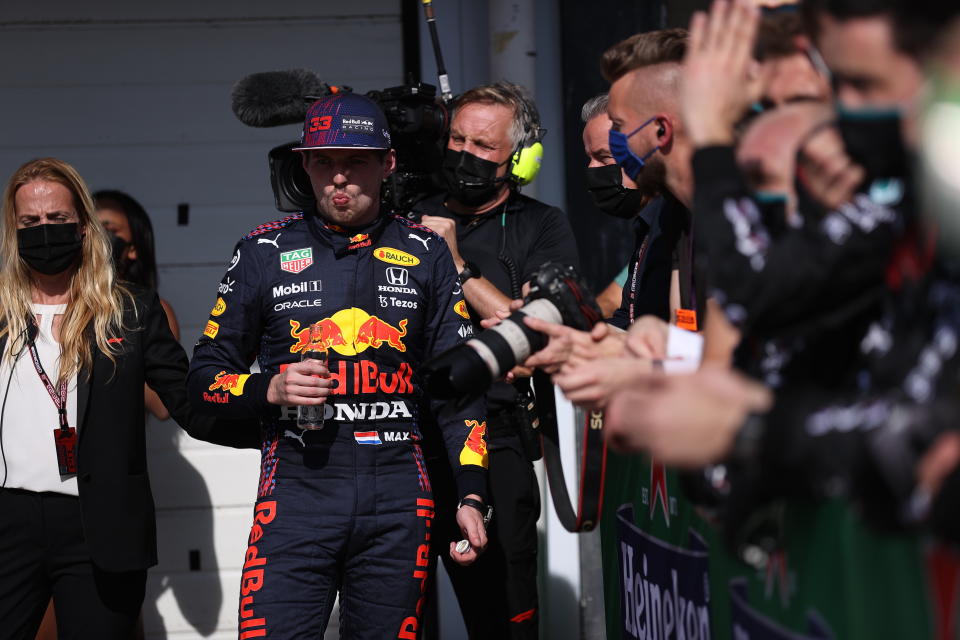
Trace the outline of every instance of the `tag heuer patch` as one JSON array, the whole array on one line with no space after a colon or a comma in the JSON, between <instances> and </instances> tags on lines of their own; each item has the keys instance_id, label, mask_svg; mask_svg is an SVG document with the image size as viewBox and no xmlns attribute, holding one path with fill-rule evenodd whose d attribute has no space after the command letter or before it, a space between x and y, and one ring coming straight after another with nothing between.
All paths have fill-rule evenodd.
<instances>
[{"instance_id":1,"label":"tag heuer patch","mask_svg":"<svg viewBox=\"0 0 960 640\"><path fill-rule=\"evenodd\" d=\"M295 274L299 273L313 264L312 252L312 248L304 248L280 253L280 268L285 271Z\"/></svg>"}]
</instances>

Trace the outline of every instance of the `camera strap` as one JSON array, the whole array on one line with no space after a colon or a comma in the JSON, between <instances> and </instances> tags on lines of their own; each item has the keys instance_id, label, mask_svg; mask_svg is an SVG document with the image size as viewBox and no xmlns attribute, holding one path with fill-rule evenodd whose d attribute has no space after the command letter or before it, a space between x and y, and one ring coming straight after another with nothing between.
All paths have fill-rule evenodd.
<instances>
[{"instance_id":1,"label":"camera strap","mask_svg":"<svg viewBox=\"0 0 960 640\"><path fill-rule=\"evenodd\" d=\"M541 439L546 473L555 510L562 525L570 532L591 531L598 525L602 506L606 458L606 443L603 436L603 411L588 412L583 423L583 447L581 455L578 504L575 512L568 492L561 460L558 427L555 404L554 387L549 375L538 370L534 372L533 380L540 420Z\"/></svg>"}]
</instances>

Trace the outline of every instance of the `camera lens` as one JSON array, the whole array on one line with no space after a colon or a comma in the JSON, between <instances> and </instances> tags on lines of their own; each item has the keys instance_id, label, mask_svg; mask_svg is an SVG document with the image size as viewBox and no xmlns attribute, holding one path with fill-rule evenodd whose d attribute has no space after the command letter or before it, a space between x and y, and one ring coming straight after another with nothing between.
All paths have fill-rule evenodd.
<instances>
[{"instance_id":1,"label":"camera lens","mask_svg":"<svg viewBox=\"0 0 960 640\"><path fill-rule=\"evenodd\" d=\"M553 323L562 323L561 311L550 300L542 298L530 302L496 326L436 357L425 365L425 383L428 393L438 398L471 397L484 392L492 382L547 344L547 336L528 327L522 319L527 315Z\"/></svg>"}]
</instances>

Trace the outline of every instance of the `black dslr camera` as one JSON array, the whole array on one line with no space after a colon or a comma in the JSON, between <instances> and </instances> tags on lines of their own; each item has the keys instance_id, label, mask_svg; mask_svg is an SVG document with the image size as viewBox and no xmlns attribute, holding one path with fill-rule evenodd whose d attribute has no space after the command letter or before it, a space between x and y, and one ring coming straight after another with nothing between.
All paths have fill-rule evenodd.
<instances>
[{"instance_id":1,"label":"black dslr camera","mask_svg":"<svg viewBox=\"0 0 960 640\"><path fill-rule=\"evenodd\" d=\"M524 316L533 316L549 322L561 324L580 330L589 331L603 317L589 289L573 267L554 263L545 263L533 276L530 290L523 307L498 325L432 358L423 367L425 388L433 397L443 399L465 399L474 398L484 393L492 383L531 354L544 348L549 340L547 336L528 327L523 321Z\"/></svg>"},{"instance_id":2,"label":"black dslr camera","mask_svg":"<svg viewBox=\"0 0 960 640\"><path fill-rule=\"evenodd\" d=\"M441 190L434 177L439 174L442 158L442 151L449 125L448 111L444 103L436 99L436 87L430 84L416 83L367 92L365 95L377 103L386 115L394 148L397 152L398 169L386 184L382 197L384 204L397 213L406 213L415 202ZM270 177L277 209L286 212L309 211L314 207L314 195L309 179L302 167L300 155L292 150L299 143L291 142L273 148L269 153ZM324 95L304 96L305 101L312 102ZM349 87L339 87L337 91L349 91Z\"/></svg>"}]
</instances>

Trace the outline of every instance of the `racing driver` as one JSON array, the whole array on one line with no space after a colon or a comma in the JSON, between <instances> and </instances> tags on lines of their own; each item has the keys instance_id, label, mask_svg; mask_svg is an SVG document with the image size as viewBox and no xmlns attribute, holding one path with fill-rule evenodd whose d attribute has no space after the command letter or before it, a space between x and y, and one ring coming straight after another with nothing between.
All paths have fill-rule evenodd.
<instances>
[{"instance_id":1,"label":"racing driver","mask_svg":"<svg viewBox=\"0 0 960 640\"><path fill-rule=\"evenodd\" d=\"M380 185L397 167L386 118L375 102L354 93L338 93L314 102L308 111L299 148L316 200L316 209L261 225L239 241L218 290L219 294L195 351L188 378L191 399L199 409L226 416L260 415L262 428L262 462L258 494L241 579L238 637L322 638L338 590L340 597L342 638L417 638L426 582L434 501L420 446L420 418L428 411L438 415L445 445L455 469L460 504L456 519L470 547L463 553L451 542L451 557L469 565L486 544L486 479L485 406L479 401L448 410L423 396L418 367L429 357L458 343L470 326L451 255L442 238L431 230L380 210ZM323 428L306 430L297 428L297 406L323 405ZM327 348L329 363L300 358L304 349ZM256 358L260 373L249 373Z\"/></svg>"}]
</instances>

